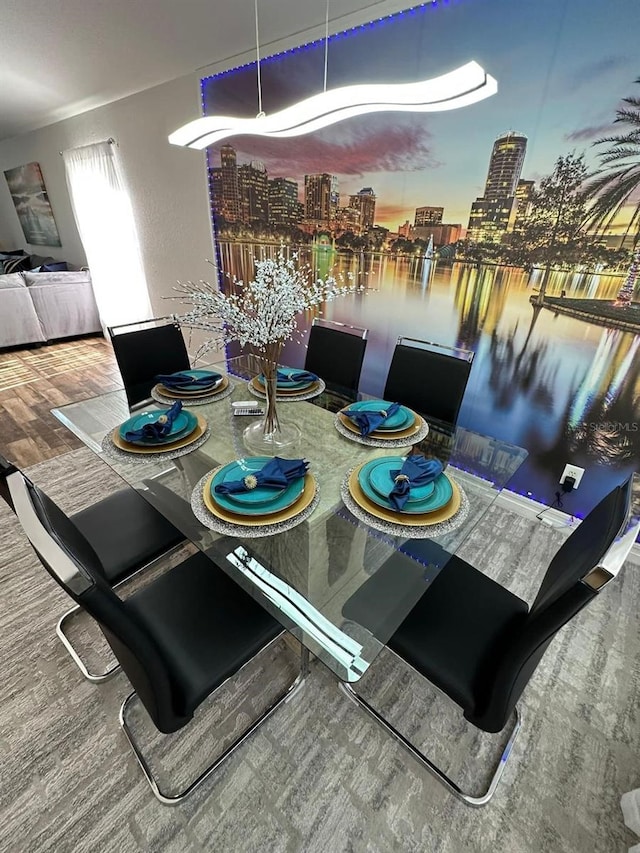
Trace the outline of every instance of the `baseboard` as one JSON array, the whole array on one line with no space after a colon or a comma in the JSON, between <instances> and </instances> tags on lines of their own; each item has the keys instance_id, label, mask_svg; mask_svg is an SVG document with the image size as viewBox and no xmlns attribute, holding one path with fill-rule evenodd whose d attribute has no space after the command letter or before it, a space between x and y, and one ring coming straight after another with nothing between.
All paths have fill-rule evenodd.
<instances>
[{"instance_id":1,"label":"baseboard","mask_svg":"<svg viewBox=\"0 0 640 853\"><path fill-rule=\"evenodd\" d=\"M503 490L496 500L495 505L522 516L533 520L544 510L543 516L537 522L556 529L563 529L569 533L581 520L556 508L550 508L545 505L531 499L507 490ZM628 560L635 564L640 564L640 543L636 542L633 547Z\"/></svg>"}]
</instances>

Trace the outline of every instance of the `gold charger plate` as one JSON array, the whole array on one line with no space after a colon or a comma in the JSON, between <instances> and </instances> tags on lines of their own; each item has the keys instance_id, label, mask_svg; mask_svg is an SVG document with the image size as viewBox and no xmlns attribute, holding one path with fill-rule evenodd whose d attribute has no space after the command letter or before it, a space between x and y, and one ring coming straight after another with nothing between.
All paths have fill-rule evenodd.
<instances>
[{"instance_id":1,"label":"gold charger plate","mask_svg":"<svg viewBox=\"0 0 640 853\"><path fill-rule=\"evenodd\" d=\"M114 445L124 451L136 454L145 454L172 451L188 446L198 440L205 432L207 428L207 422L201 415L197 414L197 425L192 433L170 444L158 445L146 447L139 446L126 441L119 436L119 426L113 430L111 437Z\"/></svg>"},{"instance_id":2,"label":"gold charger plate","mask_svg":"<svg viewBox=\"0 0 640 853\"><path fill-rule=\"evenodd\" d=\"M287 390L279 388L277 390L277 396L282 396L284 397L312 393L316 391L321 387L319 381L315 381L307 387ZM263 385L259 382L257 377L252 377L251 384L254 389L266 397L266 393Z\"/></svg>"},{"instance_id":3,"label":"gold charger plate","mask_svg":"<svg viewBox=\"0 0 640 853\"><path fill-rule=\"evenodd\" d=\"M225 376L220 384L213 390L183 391L178 391L167 388L161 384L157 384L154 388L155 391L165 396L177 399L182 399L187 400L192 398L196 398L215 395L225 390L229 385L229 379Z\"/></svg>"},{"instance_id":4,"label":"gold charger plate","mask_svg":"<svg viewBox=\"0 0 640 853\"><path fill-rule=\"evenodd\" d=\"M296 516L310 505L316 495L316 481L312 474L306 473L304 483L304 489L298 500L290 506L278 512L260 516L254 515L248 516L231 512L217 505L212 497L210 489L212 480L215 475L223 466L219 466L211 472L204 485L203 492L204 503L209 511L220 520L237 525L255 527L268 525L286 521Z\"/></svg>"},{"instance_id":5,"label":"gold charger plate","mask_svg":"<svg viewBox=\"0 0 640 853\"><path fill-rule=\"evenodd\" d=\"M399 439L408 438L416 434L422 428L423 418L414 411L409 409L415 418L414 423L409 427L401 431L374 431L365 437L391 441ZM338 413L340 421L349 431L360 437L361 437L359 428L346 416L340 411Z\"/></svg>"},{"instance_id":6,"label":"gold charger plate","mask_svg":"<svg viewBox=\"0 0 640 853\"><path fill-rule=\"evenodd\" d=\"M447 477L452 487L453 493L449 503L445 506L431 512L420 514L407 514L389 510L379 506L367 498L360 486L358 480L359 473L365 462L354 470L350 476L348 482L350 495L360 507L373 516L382 520L405 526L427 526L442 522L451 518L458 512L461 502L461 495L457 484L452 478Z\"/></svg>"}]
</instances>

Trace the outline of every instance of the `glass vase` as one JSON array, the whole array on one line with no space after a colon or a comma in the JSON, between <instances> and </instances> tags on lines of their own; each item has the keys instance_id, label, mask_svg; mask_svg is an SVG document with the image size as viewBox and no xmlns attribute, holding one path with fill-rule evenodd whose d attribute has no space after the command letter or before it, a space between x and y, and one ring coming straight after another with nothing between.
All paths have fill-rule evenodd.
<instances>
[{"instance_id":1,"label":"glass vase","mask_svg":"<svg viewBox=\"0 0 640 853\"><path fill-rule=\"evenodd\" d=\"M260 361L265 387L265 415L248 426L243 432L243 441L249 451L258 456L279 456L283 458L297 458L300 453L301 430L295 423L282 420L277 409L277 370L282 348L282 342L265 347L264 354L260 357Z\"/></svg>"}]
</instances>

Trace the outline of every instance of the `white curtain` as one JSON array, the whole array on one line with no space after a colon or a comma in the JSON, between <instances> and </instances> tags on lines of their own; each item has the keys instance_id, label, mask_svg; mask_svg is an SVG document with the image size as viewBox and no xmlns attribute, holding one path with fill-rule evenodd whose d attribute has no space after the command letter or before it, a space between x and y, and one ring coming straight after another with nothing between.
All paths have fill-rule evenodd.
<instances>
[{"instance_id":1,"label":"white curtain","mask_svg":"<svg viewBox=\"0 0 640 853\"><path fill-rule=\"evenodd\" d=\"M95 296L103 327L139 321L153 317L131 204L114 151L114 145L108 141L63 151L63 158L73 211L90 270Z\"/></svg>"}]
</instances>

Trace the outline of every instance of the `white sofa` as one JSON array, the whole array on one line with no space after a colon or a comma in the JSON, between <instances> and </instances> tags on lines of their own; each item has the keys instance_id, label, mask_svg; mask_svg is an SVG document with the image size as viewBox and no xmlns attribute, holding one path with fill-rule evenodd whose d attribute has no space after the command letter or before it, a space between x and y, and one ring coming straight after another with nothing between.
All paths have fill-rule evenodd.
<instances>
[{"instance_id":1,"label":"white sofa","mask_svg":"<svg viewBox=\"0 0 640 853\"><path fill-rule=\"evenodd\" d=\"M45 342L46 340L29 291L20 272L6 275L0 275L0 348L30 343Z\"/></svg>"},{"instance_id":2,"label":"white sofa","mask_svg":"<svg viewBox=\"0 0 640 853\"><path fill-rule=\"evenodd\" d=\"M100 320L88 271L70 272L24 272L0 276L0 348L47 341L101 331Z\"/></svg>"}]
</instances>

